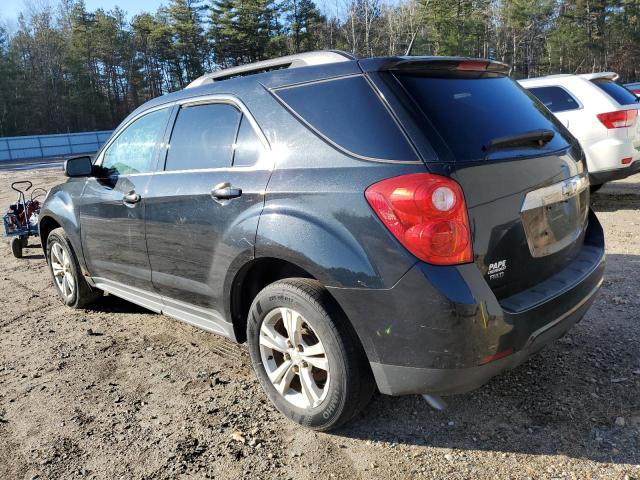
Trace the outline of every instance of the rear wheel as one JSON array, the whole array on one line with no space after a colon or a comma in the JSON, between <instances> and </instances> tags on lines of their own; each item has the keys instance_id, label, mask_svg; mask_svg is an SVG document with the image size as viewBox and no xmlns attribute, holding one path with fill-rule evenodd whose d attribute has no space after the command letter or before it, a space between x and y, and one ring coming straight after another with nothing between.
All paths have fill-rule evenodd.
<instances>
[{"instance_id":1,"label":"rear wheel","mask_svg":"<svg viewBox=\"0 0 640 480\"><path fill-rule=\"evenodd\" d=\"M91 288L84 277L80 273L80 268L76 257L65 233L62 228L57 228L52 231L47 238L47 259L54 284L59 295L65 304L73 308L81 308L95 300L101 296L103 292Z\"/></svg>"},{"instance_id":2,"label":"rear wheel","mask_svg":"<svg viewBox=\"0 0 640 480\"><path fill-rule=\"evenodd\" d=\"M13 254L15 258L22 258L23 254L22 249L23 251L23 245L22 241L20 237L12 237L10 243L12 254Z\"/></svg>"},{"instance_id":3,"label":"rear wheel","mask_svg":"<svg viewBox=\"0 0 640 480\"><path fill-rule=\"evenodd\" d=\"M306 427L318 430L328 430L336 428L348 421L365 406L372 396L375 386L371 372L363 350L355 333L338 307L328 293L318 282L307 279L288 279L270 284L257 295L250 310L247 329L248 344L254 369L263 388L278 410L290 419Z\"/></svg>"}]
</instances>

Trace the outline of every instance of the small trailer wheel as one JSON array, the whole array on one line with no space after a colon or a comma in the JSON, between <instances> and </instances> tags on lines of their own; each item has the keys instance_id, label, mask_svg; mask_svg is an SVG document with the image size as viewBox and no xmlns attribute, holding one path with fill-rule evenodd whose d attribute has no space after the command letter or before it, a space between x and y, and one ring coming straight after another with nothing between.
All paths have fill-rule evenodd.
<instances>
[{"instance_id":1,"label":"small trailer wheel","mask_svg":"<svg viewBox=\"0 0 640 480\"><path fill-rule=\"evenodd\" d=\"M15 258L22 258L23 240L19 237L13 237L11 240L11 249L13 254Z\"/></svg>"}]
</instances>

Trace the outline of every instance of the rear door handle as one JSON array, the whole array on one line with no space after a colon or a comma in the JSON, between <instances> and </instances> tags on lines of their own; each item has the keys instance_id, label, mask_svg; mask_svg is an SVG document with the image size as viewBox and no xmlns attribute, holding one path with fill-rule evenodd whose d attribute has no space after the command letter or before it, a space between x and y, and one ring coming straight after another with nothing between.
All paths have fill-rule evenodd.
<instances>
[{"instance_id":1,"label":"rear door handle","mask_svg":"<svg viewBox=\"0 0 640 480\"><path fill-rule=\"evenodd\" d=\"M227 182L216 185L211 192L211 196L215 199L222 200L236 198L242 196L242 189L231 186L231 184Z\"/></svg>"},{"instance_id":2,"label":"rear door handle","mask_svg":"<svg viewBox=\"0 0 640 480\"><path fill-rule=\"evenodd\" d=\"M134 191L129 192L131 193L126 194L123 198L123 202L128 205L133 205L137 203L141 200L141 196Z\"/></svg>"}]
</instances>

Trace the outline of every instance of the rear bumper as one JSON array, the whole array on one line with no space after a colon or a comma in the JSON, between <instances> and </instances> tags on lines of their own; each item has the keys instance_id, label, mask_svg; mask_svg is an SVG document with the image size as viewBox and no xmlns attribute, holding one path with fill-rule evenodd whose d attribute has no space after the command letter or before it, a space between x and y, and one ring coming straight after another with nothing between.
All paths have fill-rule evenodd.
<instances>
[{"instance_id":1,"label":"rear bumper","mask_svg":"<svg viewBox=\"0 0 640 480\"><path fill-rule=\"evenodd\" d=\"M585 140L581 143L587 159L588 171L594 175L602 175L606 176L618 171L622 174L631 166L621 164L621 160L625 158L631 158L631 162L636 162L640 161L640 149L634 139L630 138L627 129L614 129L608 131L606 137L593 143ZM610 179L604 181L610 181Z\"/></svg>"},{"instance_id":2,"label":"rear bumper","mask_svg":"<svg viewBox=\"0 0 640 480\"><path fill-rule=\"evenodd\" d=\"M598 185L615 180L619 180L640 172L640 160L636 160L636 161L627 166L622 167L609 170L605 170L594 172L589 174L590 183L593 185Z\"/></svg>"},{"instance_id":3,"label":"rear bumper","mask_svg":"<svg viewBox=\"0 0 640 480\"><path fill-rule=\"evenodd\" d=\"M576 323L580 321L593 302L600 285L599 281L597 285L575 308L536 331L530 336L524 348L508 356L487 364L464 368L436 369L388 365L371 362L372 370L380 391L390 395L399 395L419 393L439 394L443 395L464 393L477 388L485 384L493 377L503 371L515 368L547 344L561 337Z\"/></svg>"},{"instance_id":4,"label":"rear bumper","mask_svg":"<svg viewBox=\"0 0 640 480\"><path fill-rule=\"evenodd\" d=\"M604 269L604 240L601 227L594 214L590 213L589 225L582 250L566 268L530 289L498 301L475 264L441 267L418 263L391 289L383 290L329 288L352 322L364 346L380 391L392 395L432 393L437 394L462 393L478 387L500 372L517 366L548 343L560 337L574 324L580 320L593 302L602 281ZM507 355L497 360L489 361L492 356Z\"/></svg>"}]
</instances>

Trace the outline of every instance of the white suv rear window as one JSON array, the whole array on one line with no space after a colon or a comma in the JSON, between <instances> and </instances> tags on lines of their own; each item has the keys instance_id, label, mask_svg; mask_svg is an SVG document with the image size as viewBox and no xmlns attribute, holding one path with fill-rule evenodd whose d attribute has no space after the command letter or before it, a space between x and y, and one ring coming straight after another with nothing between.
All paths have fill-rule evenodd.
<instances>
[{"instance_id":1,"label":"white suv rear window","mask_svg":"<svg viewBox=\"0 0 640 480\"><path fill-rule=\"evenodd\" d=\"M607 79L595 79L591 81L606 93L620 105L630 105L638 103L638 98L631 92L625 88L611 80Z\"/></svg>"}]
</instances>

